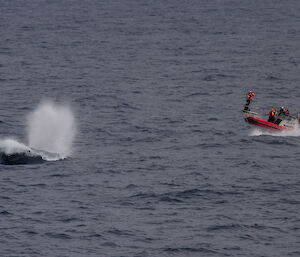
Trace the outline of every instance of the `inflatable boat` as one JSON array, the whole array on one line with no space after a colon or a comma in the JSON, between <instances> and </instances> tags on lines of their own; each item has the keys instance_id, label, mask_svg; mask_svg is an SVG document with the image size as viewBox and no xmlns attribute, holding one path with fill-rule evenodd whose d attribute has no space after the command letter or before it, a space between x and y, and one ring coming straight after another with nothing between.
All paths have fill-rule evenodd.
<instances>
[{"instance_id":1,"label":"inflatable boat","mask_svg":"<svg viewBox=\"0 0 300 257\"><path fill-rule=\"evenodd\" d=\"M250 105L254 96L254 93L251 94L252 91L250 91L247 96L247 101L245 105L244 110L242 111L244 118L245 121L249 124L257 127L261 129L277 132L283 131L290 130L294 129L299 123L299 118L295 118L293 117L288 113L281 113L273 118L273 122L271 122L265 119L259 114L250 110Z\"/></svg>"}]
</instances>

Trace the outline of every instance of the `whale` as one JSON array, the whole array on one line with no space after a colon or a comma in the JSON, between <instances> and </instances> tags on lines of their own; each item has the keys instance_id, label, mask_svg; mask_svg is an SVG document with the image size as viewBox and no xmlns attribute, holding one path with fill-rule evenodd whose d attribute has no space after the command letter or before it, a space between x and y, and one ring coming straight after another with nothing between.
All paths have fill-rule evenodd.
<instances>
[{"instance_id":1,"label":"whale","mask_svg":"<svg viewBox=\"0 0 300 257\"><path fill-rule=\"evenodd\" d=\"M3 140L0 140L0 164L9 165L27 164L31 164L42 163L46 161L54 161L64 159L64 157L57 153L53 153L45 150L38 149L31 147L27 146L12 139L7 139Z\"/></svg>"},{"instance_id":2,"label":"whale","mask_svg":"<svg viewBox=\"0 0 300 257\"><path fill-rule=\"evenodd\" d=\"M24 152L20 152L10 153L0 152L0 163L3 164L8 165L12 165L31 164L42 163L45 161L41 155L32 153L31 151L28 151Z\"/></svg>"}]
</instances>

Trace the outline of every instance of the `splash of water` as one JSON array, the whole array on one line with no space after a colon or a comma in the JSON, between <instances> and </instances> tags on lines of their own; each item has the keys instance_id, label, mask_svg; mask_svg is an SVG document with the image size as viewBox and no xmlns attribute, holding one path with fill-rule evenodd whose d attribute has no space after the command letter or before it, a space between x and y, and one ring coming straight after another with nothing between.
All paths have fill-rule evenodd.
<instances>
[{"instance_id":1,"label":"splash of water","mask_svg":"<svg viewBox=\"0 0 300 257\"><path fill-rule=\"evenodd\" d=\"M30 150L31 149L24 144L20 143L19 142L15 140L10 138L8 138L0 140L0 149L7 154L12 154L18 152L26 152Z\"/></svg>"},{"instance_id":2,"label":"splash of water","mask_svg":"<svg viewBox=\"0 0 300 257\"><path fill-rule=\"evenodd\" d=\"M250 135L251 136L257 136L266 135L280 137L299 137L300 135L300 127L298 126L297 125L294 129L286 131L277 132L273 132L265 131L258 129L254 128L256 129L251 130Z\"/></svg>"},{"instance_id":3,"label":"splash of water","mask_svg":"<svg viewBox=\"0 0 300 257\"><path fill-rule=\"evenodd\" d=\"M65 105L57 105L49 101L40 104L28 117L28 136L29 146L19 142L13 138L0 139L0 164L19 164L40 163L44 161L53 161L65 158L70 155L72 144L75 134L75 119L70 107Z\"/></svg>"},{"instance_id":4,"label":"splash of water","mask_svg":"<svg viewBox=\"0 0 300 257\"><path fill-rule=\"evenodd\" d=\"M50 101L46 101L48 102L43 102L29 115L28 120L28 137L29 147L36 149L47 151L47 152L59 154L60 158L64 158L70 155L73 141L76 132L75 125L75 121L73 113L70 107L66 105L61 105L55 104Z\"/></svg>"}]
</instances>

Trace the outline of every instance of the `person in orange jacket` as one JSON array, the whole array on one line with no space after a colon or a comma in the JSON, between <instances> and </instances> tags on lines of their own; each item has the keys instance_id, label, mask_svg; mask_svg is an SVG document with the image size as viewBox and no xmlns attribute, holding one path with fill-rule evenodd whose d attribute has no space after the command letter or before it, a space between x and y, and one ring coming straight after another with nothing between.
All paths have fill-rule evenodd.
<instances>
[{"instance_id":1,"label":"person in orange jacket","mask_svg":"<svg viewBox=\"0 0 300 257\"><path fill-rule=\"evenodd\" d=\"M279 111L278 117L280 117L282 115L286 115L286 111L284 107L281 107Z\"/></svg>"},{"instance_id":2,"label":"person in orange jacket","mask_svg":"<svg viewBox=\"0 0 300 257\"><path fill-rule=\"evenodd\" d=\"M244 109L244 111L250 111L249 106L252 100L255 95L253 91L249 91L247 95L246 103Z\"/></svg>"},{"instance_id":3,"label":"person in orange jacket","mask_svg":"<svg viewBox=\"0 0 300 257\"><path fill-rule=\"evenodd\" d=\"M270 122L274 123L275 121L275 111L272 107L269 113L268 112L269 117L268 122Z\"/></svg>"}]
</instances>

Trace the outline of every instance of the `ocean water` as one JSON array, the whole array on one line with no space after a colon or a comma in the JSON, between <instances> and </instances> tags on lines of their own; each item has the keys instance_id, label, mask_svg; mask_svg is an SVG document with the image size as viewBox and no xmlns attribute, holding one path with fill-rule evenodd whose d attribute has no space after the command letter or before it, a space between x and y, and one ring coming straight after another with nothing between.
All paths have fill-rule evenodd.
<instances>
[{"instance_id":1,"label":"ocean water","mask_svg":"<svg viewBox=\"0 0 300 257\"><path fill-rule=\"evenodd\" d=\"M50 135L69 150L64 158L25 165L0 165L0 256L116 256L238 256L265 257L300 256L300 144L299 131L274 136L256 131L244 122L241 114L247 90L252 88L256 92L255 107L264 115L271 107L278 108L284 104L294 115L300 111L300 2L296 0L268 0L264 1L216 0L186 1L128 0L16 1L0 0L0 139L26 149L37 133L28 124L28 117L47 101L52 102L55 117L63 113L59 106L68 106L70 113L52 121L59 126L55 132L47 130L48 115L40 123L42 132L36 145L40 145L43 135L48 140ZM76 129L66 134L61 133L70 117L74 118ZM63 140L70 137L71 146Z\"/></svg>"}]
</instances>

